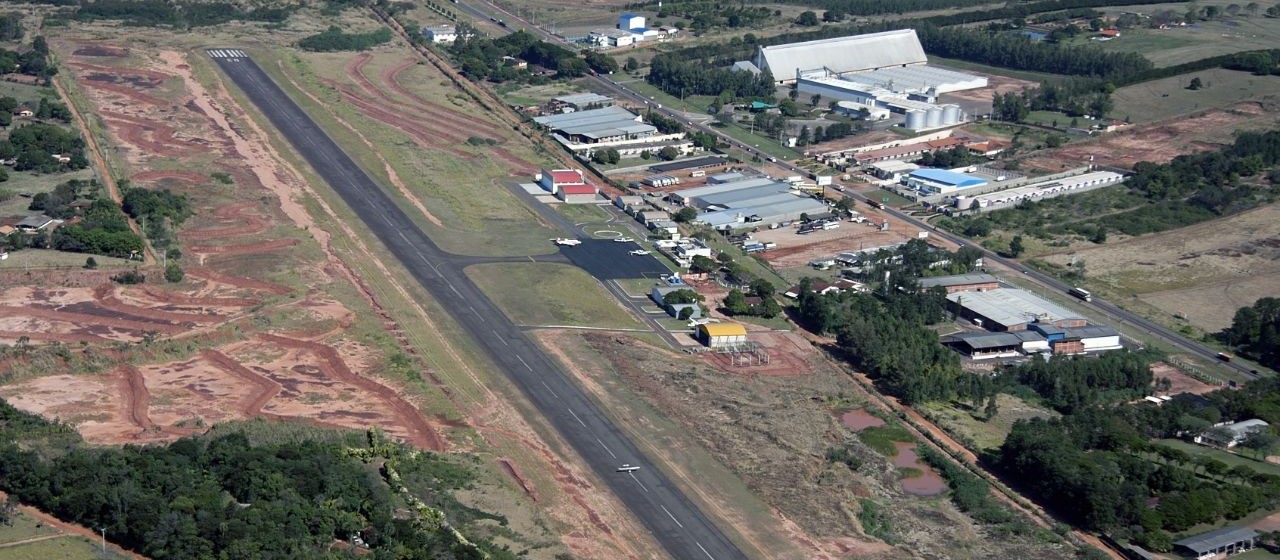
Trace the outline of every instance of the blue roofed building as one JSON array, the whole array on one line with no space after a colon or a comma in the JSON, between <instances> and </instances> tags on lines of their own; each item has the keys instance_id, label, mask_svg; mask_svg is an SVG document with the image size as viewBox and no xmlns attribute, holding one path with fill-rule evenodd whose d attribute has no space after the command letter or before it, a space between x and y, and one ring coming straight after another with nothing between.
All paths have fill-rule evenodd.
<instances>
[{"instance_id":1,"label":"blue roofed building","mask_svg":"<svg viewBox=\"0 0 1280 560\"><path fill-rule=\"evenodd\" d=\"M987 180L958 172L940 169L922 168L909 173L906 178L906 185L927 195L952 194L967 189L984 186L988 184Z\"/></svg>"}]
</instances>

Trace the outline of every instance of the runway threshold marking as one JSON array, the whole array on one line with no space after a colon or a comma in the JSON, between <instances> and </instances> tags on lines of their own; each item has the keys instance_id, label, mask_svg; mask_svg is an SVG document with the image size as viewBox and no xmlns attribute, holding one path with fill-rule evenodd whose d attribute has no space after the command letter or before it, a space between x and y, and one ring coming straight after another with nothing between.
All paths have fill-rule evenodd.
<instances>
[{"instance_id":1,"label":"runway threshold marking","mask_svg":"<svg viewBox=\"0 0 1280 560\"><path fill-rule=\"evenodd\" d=\"M588 426L583 422L581 418L577 416L575 412L571 409L567 409L570 414L585 428Z\"/></svg>"},{"instance_id":2,"label":"runway threshold marking","mask_svg":"<svg viewBox=\"0 0 1280 560\"><path fill-rule=\"evenodd\" d=\"M677 524L680 528L684 528L683 524L663 505L659 504L661 509L666 513L671 520Z\"/></svg>"}]
</instances>

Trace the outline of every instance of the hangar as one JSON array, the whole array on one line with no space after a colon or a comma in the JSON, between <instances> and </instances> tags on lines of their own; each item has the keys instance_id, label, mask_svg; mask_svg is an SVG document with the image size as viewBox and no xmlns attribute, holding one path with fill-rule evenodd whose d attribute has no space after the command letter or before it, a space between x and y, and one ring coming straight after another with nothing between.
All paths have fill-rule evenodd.
<instances>
[{"instance_id":1,"label":"hangar","mask_svg":"<svg viewBox=\"0 0 1280 560\"><path fill-rule=\"evenodd\" d=\"M795 83L799 72L826 68L836 73L867 71L890 67L900 67L924 64L928 61L914 29L904 29L883 32L771 46L759 47L753 64L759 69L770 71L778 84Z\"/></svg>"},{"instance_id":2,"label":"hangar","mask_svg":"<svg viewBox=\"0 0 1280 560\"><path fill-rule=\"evenodd\" d=\"M1085 326L1087 321L1075 313L1023 290L1007 288L998 288L991 290L972 292L957 292L948 294L947 298L960 315L991 331L1013 331L1024 330L1034 323L1051 325L1064 328Z\"/></svg>"}]
</instances>

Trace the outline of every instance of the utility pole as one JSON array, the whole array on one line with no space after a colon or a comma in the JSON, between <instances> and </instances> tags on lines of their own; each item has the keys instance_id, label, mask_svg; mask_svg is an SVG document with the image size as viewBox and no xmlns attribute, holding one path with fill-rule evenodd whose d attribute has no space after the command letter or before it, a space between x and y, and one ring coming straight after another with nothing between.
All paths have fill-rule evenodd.
<instances>
[{"instance_id":1,"label":"utility pole","mask_svg":"<svg viewBox=\"0 0 1280 560\"><path fill-rule=\"evenodd\" d=\"M101 553L104 559L106 557L105 540L105 527L100 527L101 537Z\"/></svg>"}]
</instances>

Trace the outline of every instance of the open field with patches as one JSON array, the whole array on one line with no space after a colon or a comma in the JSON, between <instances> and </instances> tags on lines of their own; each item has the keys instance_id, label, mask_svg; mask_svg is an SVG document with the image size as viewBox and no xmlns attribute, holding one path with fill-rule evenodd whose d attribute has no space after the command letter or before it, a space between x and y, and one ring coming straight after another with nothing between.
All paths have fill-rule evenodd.
<instances>
[{"instance_id":1,"label":"open field with patches","mask_svg":"<svg viewBox=\"0 0 1280 560\"><path fill-rule=\"evenodd\" d=\"M525 144L473 147L461 136L456 148L472 156L427 205L429 184L395 185L390 176L434 177L429 167L398 170L380 158L443 162L460 158L418 143L452 134L515 136L508 126L484 121L478 108L432 68L416 64L404 43L389 45L368 58L297 60L289 44L335 21L304 10L279 31L263 33L260 25L232 24L189 35L138 27L124 44L112 23L77 25L55 31L50 43L66 65L59 78L103 147L113 176L148 188L167 188L189 197L196 212L178 233L186 280L168 285L151 266L146 284L119 287L107 280L110 270L0 270L0 337L10 344L31 330L29 348L8 351L0 362L1 393L19 407L64 419L96 443L160 442L203 431L216 422L255 417L359 429L374 425L421 448L472 453L480 456L481 484L459 498L507 517L497 540L540 560L568 553L587 558L648 558L655 547L609 493L601 491L580 464L531 412L437 306L365 231L352 228L358 222L279 139L202 53L208 45L247 45L282 72L298 70L296 96L333 96L346 113L316 117L401 197L406 208L418 212L429 231L455 243L520 253L520 240L532 234L531 250L546 251L547 230L499 184L477 195L475 179L488 174L494 180L529 171L537 158ZM365 11L348 11L339 19L347 29L374 29ZM369 105L392 104L407 117L388 125ZM393 149L374 151L351 129L365 136ZM410 90L393 90L396 68ZM308 73L311 63L334 72L324 76ZM471 197L488 200L490 209L475 210ZM230 185L211 178L214 172L228 173Z\"/></svg>"},{"instance_id":2,"label":"open field with patches","mask_svg":"<svg viewBox=\"0 0 1280 560\"><path fill-rule=\"evenodd\" d=\"M1108 299L1155 310L1166 323L1176 315L1184 316L1187 322L1204 331L1214 332L1229 325L1237 307L1250 305L1260 297L1280 295L1274 276L1280 271L1280 205L1272 204L1233 216L1162 233L1048 255L1042 258L1052 263L1066 265L1074 258L1086 262L1087 286Z\"/></svg>"},{"instance_id":3,"label":"open field with patches","mask_svg":"<svg viewBox=\"0 0 1280 560\"><path fill-rule=\"evenodd\" d=\"M1139 161L1164 163L1179 155L1219 149L1233 141L1234 133L1239 130L1269 130L1280 124L1280 98L1269 96L1259 99L1239 102L1223 108L1211 109L1171 119L1128 127L1114 133L1106 133L1094 138L1071 143L1060 148L1042 150L1020 159L1023 172L1038 170L1054 172L1089 164L1091 156L1093 164L1125 168L1130 168Z\"/></svg>"},{"instance_id":4,"label":"open field with patches","mask_svg":"<svg viewBox=\"0 0 1280 560\"><path fill-rule=\"evenodd\" d=\"M114 560L128 558L117 553L116 547L112 545L105 550L105 555L97 540L91 540L84 535L87 531L82 528L77 532L70 531L69 526L59 523L55 525L47 521L47 516L36 517L33 510L23 507L14 512L9 524L0 526L0 560Z\"/></svg>"},{"instance_id":5,"label":"open field with patches","mask_svg":"<svg viewBox=\"0 0 1280 560\"><path fill-rule=\"evenodd\" d=\"M921 413L945 429L977 453L982 450L998 448L1002 444L1017 421L1035 418L1050 418L1060 416L1055 412L1032 404L1012 395L1001 393L996 396L998 412L994 418L988 419L979 418L983 412L957 403L929 403L920 407Z\"/></svg>"},{"instance_id":6,"label":"open field with patches","mask_svg":"<svg viewBox=\"0 0 1280 560\"><path fill-rule=\"evenodd\" d=\"M1227 70L1218 68L1135 84L1117 89L1112 98L1116 105L1110 115L1114 119L1129 119L1136 124L1168 119L1202 110L1231 106L1243 100L1261 96L1269 96L1273 98L1280 87L1280 76L1257 76L1247 72ZM1191 80L1198 77L1207 85L1202 89L1193 91L1186 88Z\"/></svg>"},{"instance_id":7,"label":"open field with patches","mask_svg":"<svg viewBox=\"0 0 1280 560\"><path fill-rule=\"evenodd\" d=\"M1215 21L1199 21L1184 27L1172 27L1168 29L1132 29L1123 31L1121 37L1110 41L1088 43L1110 51L1137 52L1149 59L1158 67L1166 67L1204 58L1244 51L1275 48L1280 42L1280 20L1264 17L1261 12L1270 6L1264 4L1258 14L1252 15L1243 10L1235 17L1226 15ZM1188 10L1186 2L1132 6L1115 6L1098 8L1112 19L1125 12L1149 14L1164 10L1171 10L1180 15ZM1212 5L1221 9L1236 3L1228 0L1211 0L1195 4L1201 8Z\"/></svg>"},{"instance_id":8,"label":"open field with patches","mask_svg":"<svg viewBox=\"0 0 1280 560\"><path fill-rule=\"evenodd\" d=\"M495 263L468 266L467 274L516 324L527 326L574 326L600 328L640 329L642 325L600 285L598 281L577 267L554 263Z\"/></svg>"},{"instance_id":9,"label":"open field with patches","mask_svg":"<svg viewBox=\"0 0 1280 560\"><path fill-rule=\"evenodd\" d=\"M705 355L697 362L621 335L545 331L539 334L544 346L569 366L586 388L605 403L657 456L671 455L668 462L675 478L696 477L706 490L699 498L733 514L737 523L754 528L751 538L772 559L888 558L935 554L951 558L987 558L1004 554L1014 557L1067 558L1069 552L1016 537L993 540L943 498L912 497L903 490L900 469L890 460L874 452L840 424L836 410L859 406L852 380L810 348L794 355L800 360L783 375L761 374L749 367L734 368ZM877 501L891 520L890 544L860 531L861 498ZM848 444L863 461L855 468L825 459L828 448ZM806 347L808 343L796 335L778 334ZM679 456L667 453L668 449L681 449Z\"/></svg>"}]
</instances>

